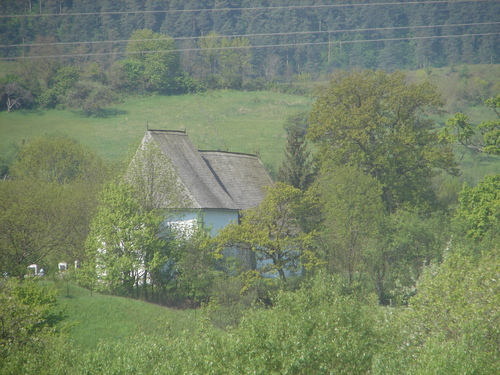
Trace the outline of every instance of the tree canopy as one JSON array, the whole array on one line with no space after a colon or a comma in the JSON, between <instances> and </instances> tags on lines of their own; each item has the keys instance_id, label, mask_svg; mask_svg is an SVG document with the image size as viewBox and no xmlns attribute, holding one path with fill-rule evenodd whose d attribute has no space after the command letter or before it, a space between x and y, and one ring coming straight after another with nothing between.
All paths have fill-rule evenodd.
<instances>
[{"instance_id":1,"label":"tree canopy","mask_svg":"<svg viewBox=\"0 0 500 375\"><path fill-rule=\"evenodd\" d=\"M311 184L314 178L312 164L310 158L310 152L307 148L307 143L305 137L309 124L307 111L288 117L284 126L287 134L287 141L285 151L285 158L278 171L277 179L281 182L285 183L305 191Z\"/></svg>"},{"instance_id":2,"label":"tree canopy","mask_svg":"<svg viewBox=\"0 0 500 375\"><path fill-rule=\"evenodd\" d=\"M29 141L22 144L18 159L14 164L12 168L12 174L18 178L33 178L41 181L50 182L56 182L60 184L65 184L80 180L91 181L95 183L104 179L106 169L102 160L90 149L77 142L75 139L65 136L55 136L37 137Z\"/></svg>"},{"instance_id":3,"label":"tree canopy","mask_svg":"<svg viewBox=\"0 0 500 375\"><path fill-rule=\"evenodd\" d=\"M122 183L117 184L113 183L106 186L100 197L100 203L97 213L94 218L86 245L89 260L87 266L88 270L92 273L97 273L95 277L102 282L98 285L102 290L124 295L133 296L135 291L139 295L139 285L146 285L155 271L163 267L168 258L166 253L168 249L166 242L158 236L161 229L162 218L155 210L145 211L134 197L135 193L132 186Z\"/></svg>"},{"instance_id":4,"label":"tree canopy","mask_svg":"<svg viewBox=\"0 0 500 375\"><path fill-rule=\"evenodd\" d=\"M314 232L306 233L301 230L300 223L301 211L304 206L305 195L301 190L282 183L277 183L274 187L268 188L266 196L259 206L245 211L240 223L233 223L224 228L216 238L220 252L227 247L234 246L253 252L256 256L258 269L263 273L278 274L282 280L286 280L287 273L296 273L300 268L313 266L318 261L310 250L310 246L314 237Z\"/></svg>"},{"instance_id":5,"label":"tree canopy","mask_svg":"<svg viewBox=\"0 0 500 375\"><path fill-rule=\"evenodd\" d=\"M272 0L256 0L250 4L241 0L202 0L174 1L138 0L122 2L102 1L97 3L80 0L67 1L13 1L2 5L2 14L22 16L5 18L0 31L1 44L12 47L1 49L2 57L14 57L22 55L26 48L18 45L34 43L42 34L46 38L58 38L58 42L127 40L135 30L147 28L153 32L176 37L203 37L214 31L222 36L254 34L249 42L254 46L267 45L271 47L254 49L255 57L251 62L254 72L260 73L274 65L279 75L307 73L327 68L346 69L355 67L386 70L422 68L450 64L483 64L498 63L500 59L495 17L499 12L499 4L495 1L454 1L446 3L424 2L418 3L367 1L344 0L332 3L316 0L307 2ZM57 55L67 52L110 53L98 58L105 64L120 57L113 53L125 50L121 43L109 43L104 48L102 44L35 46L30 47L34 54ZM37 14L60 14L56 17L30 17L28 23L24 17ZM472 36L452 38L431 38L437 36L462 34ZM73 13L95 13L95 16L80 16ZM190 40L181 40L187 47ZM276 64L278 57L282 64Z\"/></svg>"},{"instance_id":6,"label":"tree canopy","mask_svg":"<svg viewBox=\"0 0 500 375\"><path fill-rule=\"evenodd\" d=\"M474 187L470 187L465 184L460 194L459 200L460 204L456 212L455 220L460 223L465 231L466 236L480 241L488 232L499 233L500 229L500 174L496 175L488 175Z\"/></svg>"},{"instance_id":7,"label":"tree canopy","mask_svg":"<svg viewBox=\"0 0 500 375\"><path fill-rule=\"evenodd\" d=\"M174 51L176 48L176 44L172 38L162 34L154 32L148 29L142 29L133 32L127 45L126 51L129 55L123 63L124 69L130 82L131 88L140 89L147 91L170 94L178 92L181 88L180 78L182 77L181 70L179 53Z\"/></svg>"},{"instance_id":8,"label":"tree canopy","mask_svg":"<svg viewBox=\"0 0 500 375\"><path fill-rule=\"evenodd\" d=\"M428 116L430 112L438 110L442 104L437 88L429 83L408 83L404 73L396 72L391 74L381 71L363 71L340 72L333 75L329 84L318 90L318 99L312 109L308 136L318 147L317 157L322 166L352 164L376 178L383 188L383 199L389 212L394 212L397 208L418 207L425 210L433 203L434 196L429 180L443 170L454 175L458 173L451 147L445 142L440 141L434 129L434 121Z\"/></svg>"},{"instance_id":9,"label":"tree canopy","mask_svg":"<svg viewBox=\"0 0 500 375\"><path fill-rule=\"evenodd\" d=\"M461 113L457 113L451 118L446 121L446 126L440 131L440 137L451 142L455 142L476 153L482 153L496 155L500 155L500 94L494 98L487 99L484 104L496 114L498 118L497 120L484 121L475 126L469 122L469 117Z\"/></svg>"}]
</instances>

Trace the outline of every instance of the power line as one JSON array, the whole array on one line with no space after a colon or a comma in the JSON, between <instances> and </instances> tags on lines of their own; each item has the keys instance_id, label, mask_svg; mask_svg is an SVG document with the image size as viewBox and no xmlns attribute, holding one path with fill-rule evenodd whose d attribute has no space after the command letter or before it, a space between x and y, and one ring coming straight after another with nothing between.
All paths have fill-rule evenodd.
<instances>
[{"instance_id":1,"label":"power line","mask_svg":"<svg viewBox=\"0 0 500 375\"><path fill-rule=\"evenodd\" d=\"M133 39L134 42L156 41L177 40L192 40L210 38L218 39L221 38L233 38L242 37L249 38L253 37L272 36L304 35L311 34L331 34L353 32L382 31L386 31L410 29L442 28L451 27L481 26L490 25L498 25L500 22L487 22L483 23L468 23L456 24L434 25L422 25L412 26L390 27L370 28L356 29L331 30L315 31L287 32L277 33L265 33L249 34L227 35L210 35L195 37L172 37L145 39ZM71 42L34 43L26 44L22 44L0 45L0 48L22 47L45 46L67 45L88 44L98 44L127 43L133 40L130 39L123 39L119 40L93 41Z\"/></svg>"},{"instance_id":2,"label":"power line","mask_svg":"<svg viewBox=\"0 0 500 375\"><path fill-rule=\"evenodd\" d=\"M49 55L45 56L41 55L34 56L8 57L0 58L0 60L38 59L39 58L60 58L83 57L97 56L114 55L141 54L150 53L189 52L207 50L225 50L234 49L238 50L245 49L268 48L275 47L295 47L319 45L325 45L329 44L334 45L341 45L355 43L389 42L416 40L438 39L485 36L499 35L497 33L480 33L478 34L444 35L440 36L404 37L406 38L387 38L363 40L359 39L355 40L342 41L324 42L296 43L271 44L265 45L220 47L212 48L191 48L168 50L146 51L140 51L128 52L124 51L91 53L73 54Z\"/></svg>"},{"instance_id":3,"label":"power line","mask_svg":"<svg viewBox=\"0 0 500 375\"><path fill-rule=\"evenodd\" d=\"M471 2L490 2L498 0L433 0L429 1L415 1L393 2L369 3L343 4L311 5L282 6L260 7L221 8L205 9L182 9L160 10L152 10L122 11L100 12L65 13L33 14L0 15L0 18L42 17L49 16L59 17L74 16L110 15L148 14L169 13L183 13L235 11L277 10L286 9L306 9L335 8L356 7L379 6L409 5L424 4L460 3Z\"/></svg>"}]
</instances>

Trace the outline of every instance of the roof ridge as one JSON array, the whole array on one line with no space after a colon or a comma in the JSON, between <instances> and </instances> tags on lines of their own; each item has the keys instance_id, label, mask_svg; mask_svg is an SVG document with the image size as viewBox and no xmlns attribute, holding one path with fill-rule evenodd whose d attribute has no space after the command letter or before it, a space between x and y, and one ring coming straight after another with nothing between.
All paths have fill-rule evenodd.
<instances>
[{"instance_id":1,"label":"roof ridge","mask_svg":"<svg viewBox=\"0 0 500 375\"><path fill-rule=\"evenodd\" d=\"M184 130L178 130L160 129L148 129L149 132L162 132L175 133L179 133L186 134L186 131Z\"/></svg>"},{"instance_id":2,"label":"roof ridge","mask_svg":"<svg viewBox=\"0 0 500 375\"><path fill-rule=\"evenodd\" d=\"M238 152L227 151L217 150L198 150L198 152L202 153L215 152L227 154L233 154L238 155L249 156L253 157L258 158L258 155L254 154Z\"/></svg>"}]
</instances>

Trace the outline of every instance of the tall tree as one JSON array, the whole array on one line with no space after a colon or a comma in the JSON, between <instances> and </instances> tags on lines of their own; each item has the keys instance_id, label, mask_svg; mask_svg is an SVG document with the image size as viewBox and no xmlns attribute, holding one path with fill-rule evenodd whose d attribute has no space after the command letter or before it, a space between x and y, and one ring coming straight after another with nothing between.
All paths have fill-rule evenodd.
<instances>
[{"instance_id":1,"label":"tall tree","mask_svg":"<svg viewBox=\"0 0 500 375\"><path fill-rule=\"evenodd\" d=\"M410 308L404 310L390 324L392 339L387 341L386 349L380 353L378 360L374 362L373 374L393 374L404 368L406 373L418 374L427 373L443 373L452 374L469 373L496 374L500 369L500 354L498 350L500 339L499 321L500 317L500 284L498 280L500 265L497 242L494 252L486 253L479 259L458 254L452 246L441 265L428 266L418 285L418 294L410 300Z\"/></svg>"},{"instance_id":2,"label":"tall tree","mask_svg":"<svg viewBox=\"0 0 500 375\"><path fill-rule=\"evenodd\" d=\"M347 284L352 284L355 274L361 275L369 269L367 263L369 249L376 248L375 244L384 220L384 211L381 197L382 193L380 183L373 177L354 166L344 165L331 168L324 167L322 172L315 185L315 190L319 195L322 209L323 223L322 235L326 262L328 270L345 275Z\"/></svg>"},{"instance_id":3,"label":"tall tree","mask_svg":"<svg viewBox=\"0 0 500 375\"><path fill-rule=\"evenodd\" d=\"M249 74L251 66L250 62L251 58L250 45L248 38L235 38L219 37L216 32L211 31L208 35L200 39L198 44L200 49L200 54L204 70L210 72L209 81L211 80L218 85L227 88L241 88L244 78Z\"/></svg>"},{"instance_id":4,"label":"tall tree","mask_svg":"<svg viewBox=\"0 0 500 375\"><path fill-rule=\"evenodd\" d=\"M56 182L59 184L67 184L78 180L91 181L96 185L105 177L105 164L93 151L83 146L74 139L64 136L49 136L47 137L38 137L22 145L19 155L19 159L15 162L12 168L12 174L17 177L22 178L33 178L41 181L50 182Z\"/></svg>"},{"instance_id":5,"label":"tall tree","mask_svg":"<svg viewBox=\"0 0 500 375\"><path fill-rule=\"evenodd\" d=\"M313 177L312 164L309 158L311 153L308 151L305 136L309 124L308 120L309 112L304 112L289 117L285 125L285 129L287 134L287 140L285 152L285 158L278 172L278 180L282 182L305 191L312 182Z\"/></svg>"},{"instance_id":6,"label":"tall tree","mask_svg":"<svg viewBox=\"0 0 500 375\"><path fill-rule=\"evenodd\" d=\"M179 53L174 51L176 49L176 45L173 39L165 35L153 32L147 29L133 31L126 49L128 56L124 63L124 67L132 88L141 88L147 91L169 94L175 93L182 89L182 84L181 80L182 74Z\"/></svg>"},{"instance_id":7,"label":"tall tree","mask_svg":"<svg viewBox=\"0 0 500 375\"><path fill-rule=\"evenodd\" d=\"M4 202L4 234L13 238L4 245L10 244L10 249L19 253L25 252L26 256L22 256L24 266L26 262L36 263L41 262L48 271L60 261L72 262L76 260L83 261L85 256L83 251L91 220L96 208L96 196L107 176L107 167L103 161L90 150L71 138L62 136L51 136L47 137L38 137L22 145L18 159L14 164L11 171L12 181L6 181L2 186L6 197L10 196L9 200ZM33 209L30 216L30 205ZM19 213L15 215L16 207ZM19 262L12 262L13 266ZM13 230L17 226L19 230Z\"/></svg>"},{"instance_id":8,"label":"tall tree","mask_svg":"<svg viewBox=\"0 0 500 375\"><path fill-rule=\"evenodd\" d=\"M144 211L135 199L134 189L130 185L122 184L109 184L102 193L97 214L94 218L87 242L88 259L87 268L95 273L95 277L101 281L100 288L113 293L139 297L140 287L145 291L155 269L165 266L158 259L164 259L164 253L168 250L166 242L159 237L162 218L156 211Z\"/></svg>"},{"instance_id":9,"label":"tall tree","mask_svg":"<svg viewBox=\"0 0 500 375\"><path fill-rule=\"evenodd\" d=\"M471 188L465 184L459 196L460 205L456 212L455 221L462 228L464 236L477 240L481 240L488 234L497 237L500 232L500 174L495 175L489 175L479 182L477 186Z\"/></svg>"},{"instance_id":10,"label":"tall tree","mask_svg":"<svg viewBox=\"0 0 500 375\"><path fill-rule=\"evenodd\" d=\"M74 88L68 92L64 103L69 107L77 108L81 108L84 114L88 117L93 115L96 116L102 115L104 111L104 107L114 104L117 100L117 95L109 87L93 81L88 80L86 81L81 81L75 84Z\"/></svg>"},{"instance_id":11,"label":"tall tree","mask_svg":"<svg viewBox=\"0 0 500 375\"><path fill-rule=\"evenodd\" d=\"M44 361L44 356L38 354L56 350L70 350L69 346L55 345L58 341L55 325L65 318L64 310L56 311L59 291L37 285L36 279L29 278L21 281L15 278L1 278L0 283L0 312L2 333L0 337L0 373L26 373L34 371L32 366L27 364L29 358L38 364Z\"/></svg>"},{"instance_id":12,"label":"tall tree","mask_svg":"<svg viewBox=\"0 0 500 375\"><path fill-rule=\"evenodd\" d=\"M0 182L0 209L2 213L0 217L0 272L15 276L23 276L27 271L27 267L31 264L44 262L45 258L65 240L62 234L63 223L59 201L64 189L56 184L31 179L23 180L9 180Z\"/></svg>"},{"instance_id":13,"label":"tall tree","mask_svg":"<svg viewBox=\"0 0 500 375\"><path fill-rule=\"evenodd\" d=\"M243 81L250 71L250 65L251 53L249 48L250 44L248 38L224 38L221 40L220 61L221 73L223 80L223 85L227 88L239 89L243 86Z\"/></svg>"},{"instance_id":14,"label":"tall tree","mask_svg":"<svg viewBox=\"0 0 500 375\"><path fill-rule=\"evenodd\" d=\"M398 72L390 74L380 71L366 71L340 72L333 75L329 84L318 91L318 99L312 109L308 138L315 142L319 149L318 156L320 163L327 161L335 165L352 164L376 178L383 187L383 198L388 211L393 212L398 208L415 207L426 210L433 204L434 194L429 180L442 171L454 174L458 173L451 148L446 142L440 142L434 130L434 121L426 115L431 111L437 111L441 104L440 96L435 86L428 83L407 83L404 73Z\"/></svg>"}]
</instances>

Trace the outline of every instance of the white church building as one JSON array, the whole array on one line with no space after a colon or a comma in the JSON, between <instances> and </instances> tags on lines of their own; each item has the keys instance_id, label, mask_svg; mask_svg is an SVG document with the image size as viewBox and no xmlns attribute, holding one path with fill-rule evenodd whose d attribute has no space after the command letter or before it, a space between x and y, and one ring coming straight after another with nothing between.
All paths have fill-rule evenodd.
<instances>
[{"instance_id":1,"label":"white church building","mask_svg":"<svg viewBox=\"0 0 500 375\"><path fill-rule=\"evenodd\" d=\"M181 228L191 228L202 217L206 226L211 228L213 235L230 223L238 221L240 211L258 206L264 197L263 186L272 186L274 182L257 156L248 154L220 151L202 151L196 149L186 133L182 131L148 129L143 139L142 146L153 140L158 147L161 153L170 162L171 166L165 165L165 168L173 169L177 179L177 188L185 198L181 207L176 207L174 203L167 199L160 199L157 203L157 207L176 212L176 216L169 216L169 224Z\"/></svg>"}]
</instances>

